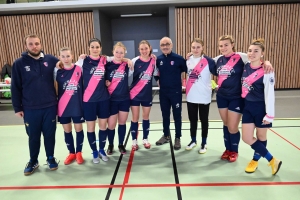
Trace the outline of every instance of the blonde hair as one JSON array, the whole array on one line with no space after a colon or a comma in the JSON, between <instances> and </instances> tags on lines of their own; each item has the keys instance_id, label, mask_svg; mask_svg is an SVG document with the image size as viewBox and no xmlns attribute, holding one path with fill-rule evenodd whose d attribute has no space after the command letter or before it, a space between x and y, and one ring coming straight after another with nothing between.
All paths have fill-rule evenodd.
<instances>
[{"instance_id":1,"label":"blonde hair","mask_svg":"<svg viewBox=\"0 0 300 200\"><path fill-rule=\"evenodd\" d=\"M147 40L142 40L139 44L139 48L141 44L144 44L148 45L148 46L150 49L149 57L152 53L152 48L150 44Z\"/></svg>"},{"instance_id":2,"label":"blonde hair","mask_svg":"<svg viewBox=\"0 0 300 200\"><path fill-rule=\"evenodd\" d=\"M231 44L234 44L235 42L232 36L230 35L224 35L220 37L219 40L220 41L229 40ZM234 53L235 52L236 52L235 46L234 45L232 49Z\"/></svg>"},{"instance_id":3,"label":"blonde hair","mask_svg":"<svg viewBox=\"0 0 300 200\"><path fill-rule=\"evenodd\" d=\"M124 44L121 42L117 42L113 47L113 51L118 47L120 47L124 49L124 54L126 52L126 48Z\"/></svg>"},{"instance_id":4,"label":"blonde hair","mask_svg":"<svg viewBox=\"0 0 300 200\"><path fill-rule=\"evenodd\" d=\"M252 43L251 44L251 45L255 45L259 46L262 50L263 53L265 49L264 43L264 39L263 38L259 38L257 39L253 39Z\"/></svg>"},{"instance_id":5,"label":"blonde hair","mask_svg":"<svg viewBox=\"0 0 300 200\"><path fill-rule=\"evenodd\" d=\"M40 41L41 44L41 39L38 35L34 34L28 34L30 35L26 35L24 38L24 43L26 46L26 40L29 38L38 38Z\"/></svg>"},{"instance_id":6,"label":"blonde hair","mask_svg":"<svg viewBox=\"0 0 300 200\"><path fill-rule=\"evenodd\" d=\"M194 39L191 43L191 44L195 42L201 44L202 46L203 47L204 47L204 43L202 39L198 38L194 38ZM201 54L205 54L204 50L202 50Z\"/></svg>"},{"instance_id":7,"label":"blonde hair","mask_svg":"<svg viewBox=\"0 0 300 200\"><path fill-rule=\"evenodd\" d=\"M64 47L60 48L59 52L59 56L61 52L66 51L70 51L71 55L72 53L72 51L70 47Z\"/></svg>"}]
</instances>

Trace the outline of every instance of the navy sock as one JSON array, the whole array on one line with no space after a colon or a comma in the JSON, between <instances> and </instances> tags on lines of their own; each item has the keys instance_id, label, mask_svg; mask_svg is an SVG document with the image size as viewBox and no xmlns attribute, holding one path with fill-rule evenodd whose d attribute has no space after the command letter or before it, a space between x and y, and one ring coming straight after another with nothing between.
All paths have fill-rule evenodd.
<instances>
[{"instance_id":1,"label":"navy sock","mask_svg":"<svg viewBox=\"0 0 300 200\"><path fill-rule=\"evenodd\" d=\"M196 137L191 137L192 142L195 142L196 144Z\"/></svg>"},{"instance_id":2,"label":"navy sock","mask_svg":"<svg viewBox=\"0 0 300 200\"><path fill-rule=\"evenodd\" d=\"M265 157L267 155L268 151L264 145L260 142L258 140L254 142L251 146L251 147L254 151L259 153L262 157Z\"/></svg>"},{"instance_id":3,"label":"navy sock","mask_svg":"<svg viewBox=\"0 0 300 200\"><path fill-rule=\"evenodd\" d=\"M224 143L226 150L232 151L231 150L230 135L229 130L228 132L228 128L227 126L223 126Z\"/></svg>"},{"instance_id":4,"label":"navy sock","mask_svg":"<svg viewBox=\"0 0 300 200\"><path fill-rule=\"evenodd\" d=\"M70 153L71 153L75 154L74 141L73 137L72 132L68 133L64 132L65 140L65 142Z\"/></svg>"},{"instance_id":5,"label":"navy sock","mask_svg":"<svg viewBox=\"0 0 300 200\"><path fill-rule=\"evenodd\" d=\"M258 152L254 152L253 160L256 161L258 161L261 157L261 156ZM267 139L266 141L262 141L258 140L260 142L266 147L267 145Z\"/></svg>"},{"instance_id":6,"label":"navy sock","mask_svg":"<svg viewBox=\"0 0 300 200\"><path fill-rule=\"evenodd\" d=\"M118 128L118 133L119 141L119 145L123 145L124 140L126 133L126 124L122 125L119 125Z\"/></svg>"},{"instance_id":7,"label":"navy sock","mask_svg":"<svg viewBox=\"0 0 300 200\"><path fill-rule=\"evenodd\" d=\"M267 152L267 153L264 157L270 162L273 158L273 156L269 153L271 152Z\"/></svg>"},{"instance_id":8,"label":"navy sock","mask_svg":"<svg viewBox=\"0 0 300 200\"><path fill-rule=\"evenodd\" d=\"M107 128L108 133L108 137L109 145L113 145L114 143L115 129L112 130L108 129Z\"/></svg>"},{"instance_id":9,"label":"navy sock","mask_svg":"<svg viewBox=\"0 0 300 200\"><path fill-rule=\"evenodd\" d=\"M143 120L142 127L143 125L143 139L148 139L149 132L150 124L149 120Z\"/></svg>"},{"instance_id":10,"label":"navy sock","mask_svg":"<svg viewBox=\"0 0 300 200\"><path fill-rule=\"evenodd\" d=\"M84 135L83 130L79 132L76 132L76 153L79 152L83 151L82 150L83 143L84 139Z\"/></svg>"},{"instance_id":11,"label":"navy sock","mask_svg":"<svg viewBox=\"0 0 300 200\"><path fill-rule=\"evenodd\" d=\"M240 140L240 133L238 130L238 132L234 134L230 134L231 147L231 151L234 152L238 153L238 149Z\"/></svg>"},{"instance_id":12,"label":"navy sock","mask_svg":"<svg viewBox=\"0 0 300 200\"><path fill-rule=\"evenodd\" d=\"M99 150L104 150L106 143L108 132L107 130L99 130Z\"/></svg>"},{"instance_id":13,"label":"navy sock","mask_svg":"<svg viewBox=\"0 0 300 200\"><path fill-rule=\"evenodd\" d=\"M206 137L202 137L202 141L201 145L205 145L207 141L207 138Z\"/></svg>"},{"instance_id":14,"label":"navy sock","mask_svg":"<svg viewBox=\"0 0 300 200\"><path fill-rule=\"evenodd\" d=\"M138 122L131 122L131 126L130 129L132 137L132 141L133 140L137 139L138 123Z\"/></svg>"},{"instance_id":15,"label":"navy sock","mask_svg":"<svg viewBox=\"0 0 300 200\"><path fill-rule=\"evenodd\" d=\"M90 147L92 150L93 151L97 151L96 141L96 137L95 132L87 132L87 135Z\"/></svg>"}]
</instances>

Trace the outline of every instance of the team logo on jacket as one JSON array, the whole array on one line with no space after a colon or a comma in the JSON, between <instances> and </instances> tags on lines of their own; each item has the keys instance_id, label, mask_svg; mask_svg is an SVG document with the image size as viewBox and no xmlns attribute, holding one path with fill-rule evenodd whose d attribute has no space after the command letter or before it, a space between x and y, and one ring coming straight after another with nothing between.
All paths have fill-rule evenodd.
<instances>
[{"instance_id":1,"label":"team logo on jacket","mask_svg":"<svg viewBox=\"0 0 300 200\"><path fill-rule=\"evenodd\" d=\"M163 65L163 61L162 62L161 60L160 65Z\"/></svg>"},{"instance_id":2,"label":"team logo on jacket","mask_svg":"<svg viewBox=\"0 0 300 200\"><path fill-rule=\"evenodd\" d=\"M48 63L46 62L44 62L44 66L48 67Z\"/></svg>"},{"instance_id":3,"label":"team logo on jacket","mask_svg":"<svg viewBox=\"0 0 300 200\"><path fill-rule=\"evenodd\" d=\"M270 80L270 84L273 85L274 83L275 82L273 77L271 77Z\"/></svg>"},{"instance_id":4,"label":"team logo on jacket","mask_svg":"<svg viewBox=\"0 0 300 200\"><path fill-rule=\"evenodd\" d=\"M170 64L173 65L174 65L174 61L171 61Z\"/></svg>"},{"instance_id":5,"label":"team logo on jacket","mask_svg":"<svg viewBox=\"0 0 300 200\"><path fill-rule=\"evenodd\" d=\"M26 66L24 67L26 71L30 71L30 66Z\"/></svg>"}]
</instances>

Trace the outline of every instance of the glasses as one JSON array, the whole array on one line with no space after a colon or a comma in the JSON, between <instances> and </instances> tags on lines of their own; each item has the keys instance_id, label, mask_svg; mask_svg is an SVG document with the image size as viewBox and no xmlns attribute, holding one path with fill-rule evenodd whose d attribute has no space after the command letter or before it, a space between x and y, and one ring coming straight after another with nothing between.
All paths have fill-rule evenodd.
<instances>
[{"instance_id":1,"label":"glasses","mask_svg":"<svg viewBox=\"0 0 300 200\"><path fill-rule=\"evenodd\" d=\"M168 47L172 44L169 43L165 43L167 44L160 44L161 47Z\"/></svg>"}]
</instances>

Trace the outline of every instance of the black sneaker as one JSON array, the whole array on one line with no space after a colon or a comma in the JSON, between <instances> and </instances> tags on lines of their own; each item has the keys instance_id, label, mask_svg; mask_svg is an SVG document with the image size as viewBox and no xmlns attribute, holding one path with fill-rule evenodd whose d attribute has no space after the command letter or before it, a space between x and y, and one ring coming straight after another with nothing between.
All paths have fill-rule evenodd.
<instances>
[{"instance_id":1,"label":"black sneaker","mask_svg":"<svg viewBox=\"0 0 300 200\"><path fill-rule=\"evenodd\" d=\"M50 170L53 171L58 169L58 163L60 162L57 162L55 157L50 156L47 160L47 163Z\"/></svg>"},{"instance_id":2,"label":"black sneaker","mask_svg":"<svg viewBox=\"0 0 300 200\"><path fill-rule=\"evenodd\" d=\"M163 135L156 143L156 145L162 145L166 143L169 143L170 141L170 136L165 136Z\"/></svg>"},{"instance_id":3,"label":"black sneaker","mask_svg":"<svg viewBox=\"0 0 300 200\"><path fill-rule=\"evenodd\" d=\"M112 155L113 153L114 145L108 145L107 153L108 155Z\"/></svg>"},{"instance_id":4,"label":"black sneaker","mask_svg":"<svg viewBox=\"0 0 300 200\"><path fill-rule=\"evenodd\" d=\"M126 150L123 144L121 145L118 146L118 147L121 154L126 154Z\"/></svg>"},{"instance_id":5,"label":"black sneaker","mask_svg":"<svg viewBox=\"0 0 300 200\"><path fill-rule=\"evenodd\" d=\"M30 175L39 167L39 165L38 161L34 162L30 162L32 161L28 162L24 170L24 174L25 176Z\"/></svg>"}]
</instances>

